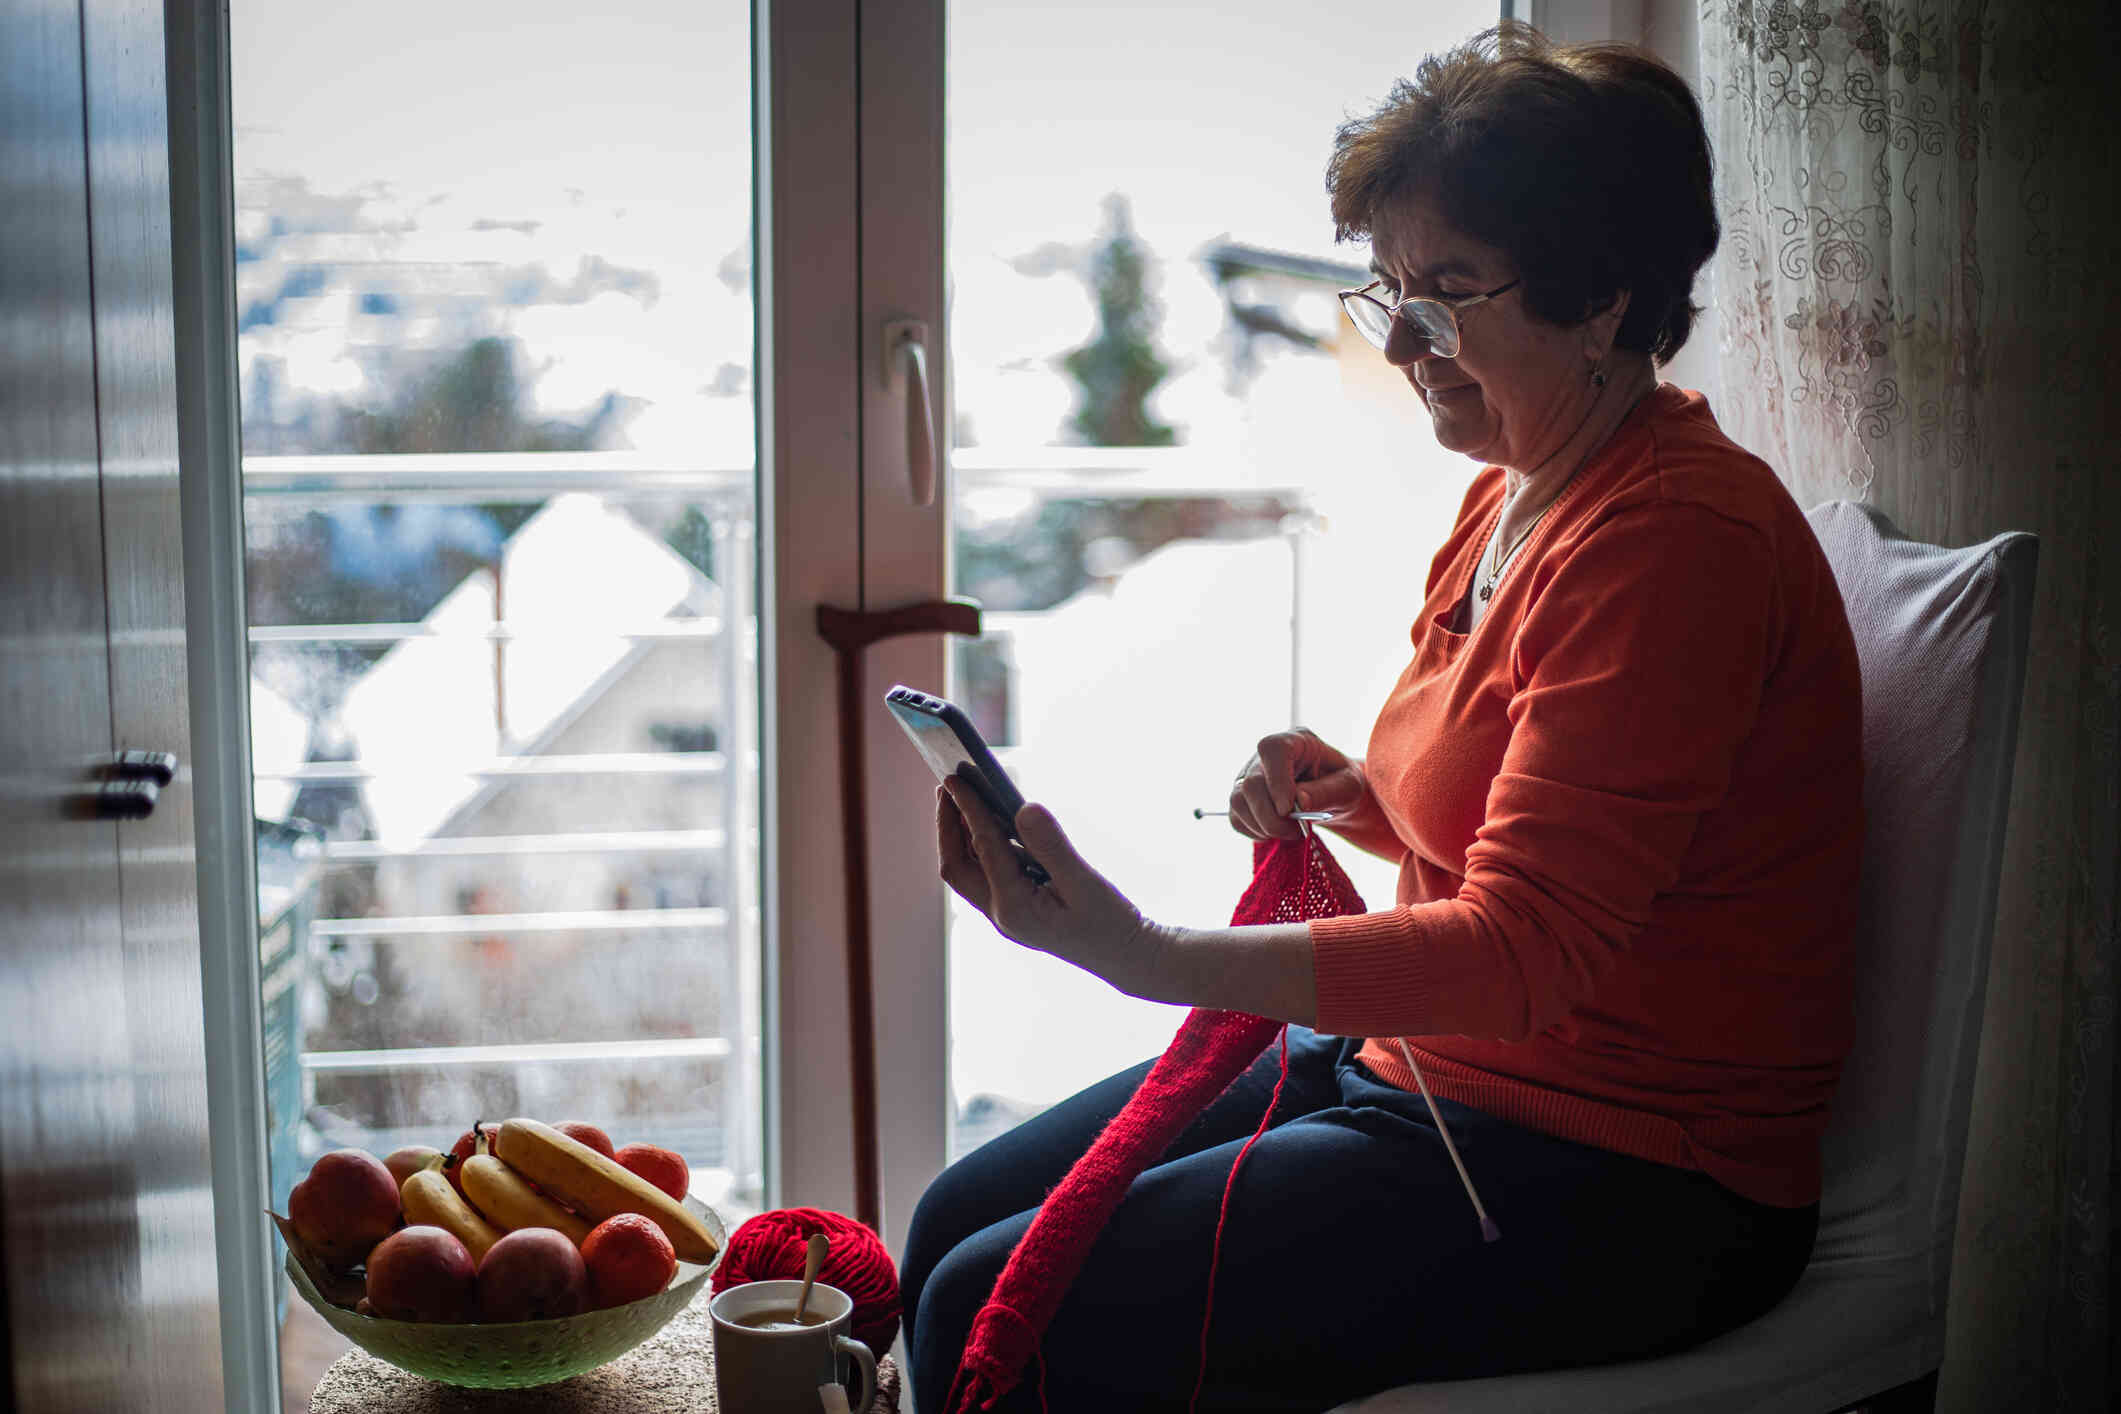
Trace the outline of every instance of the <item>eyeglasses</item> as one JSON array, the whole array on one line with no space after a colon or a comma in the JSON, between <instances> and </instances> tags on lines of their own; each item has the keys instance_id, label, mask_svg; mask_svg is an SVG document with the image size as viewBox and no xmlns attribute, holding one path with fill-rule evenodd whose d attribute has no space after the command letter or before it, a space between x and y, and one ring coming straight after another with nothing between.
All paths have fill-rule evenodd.
<instances>
[{"instance_id":1,"label":"eyeglasses","mask_svg":"<svg viewBox=\"0 0 2121 1414\"><path fill-rule=\"evenodd\" d=\"M1461 347L1459 312L1499 296L1521 283L1515 279L1486 292L1457 298L1413 295L1390 304L1370 293L1386 283L1379 279L1359 289L1341 291L1338 297L1354 326L1379 350L1386 346L1395 317L1404 320L1438 357L1455 358Z\"/></svg>"}]
</instances>

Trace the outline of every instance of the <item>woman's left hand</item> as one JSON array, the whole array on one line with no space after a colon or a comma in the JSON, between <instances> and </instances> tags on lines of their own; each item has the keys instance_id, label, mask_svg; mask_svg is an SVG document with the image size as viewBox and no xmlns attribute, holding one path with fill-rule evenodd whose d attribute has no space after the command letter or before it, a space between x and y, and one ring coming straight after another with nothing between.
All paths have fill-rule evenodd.
<instances>
[{"instance_id":1,"label":"woman's left hand","mask_svg":"<svg viewBox=\"0 0 2121 1414\"><path fill-rule=\"evenodd\" d=\"M980 910L1004 937L1072 963L1135 995L1154 967L1158 930L1122 893L1078 855L1050 810L1030 803L1018 813L1014 826L1024 846L1051 878L1041 886L1023 872L1017 853L990 812L968 786L952 778L937 789L937 838L942 878L957 893Z\"/></svg>"}]
</instances>

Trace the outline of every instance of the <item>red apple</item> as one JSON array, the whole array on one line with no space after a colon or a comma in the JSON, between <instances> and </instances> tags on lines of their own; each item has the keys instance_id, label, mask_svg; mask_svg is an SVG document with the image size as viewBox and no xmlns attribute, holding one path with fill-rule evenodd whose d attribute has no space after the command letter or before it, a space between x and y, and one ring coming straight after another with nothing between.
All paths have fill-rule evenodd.
<instances>
[{"instance_id":1,"label":"red apple","mask_svg":"<svg viewBox=\"0 0 2121 1414\"><path fill-rule=\"evenodd\" d=\"M582 1254L567 1236L551 1228L532 1227L513 1230L494 1243L478 1265L477 1282L481 1319L492 1323L548 1319L579 1314L587 1305L588 1279Z\"/></svg>"},{"instance_id":2,"label":"red apple","mask_svg":"<svg viewBox=\"0 0 2121 1414\"><path fill-rule=\"evenodd\" d=\"M463 1193L461 1179L461 1163L474 1155L477 1136L484 1125L481 1121L464 1133L452 1147L443 1171L448 1180L461 1197Z\"/></svg>"},{"instance_id":3,"label":"red apple","mask_svg":"<svg viewBox=\"0 0 2121 1414\"><path fill-rule=\"evenodd\" d=\"M368 1257L367 1298L377 1316L388 1319L437 1323L465 1323L474 1319L478 1296L477 1270L466 1246L443 1227L415 1224L389 1236Z\"/></svg>"},{"instance_id":4,"label":"red apple","mask_svg":"<svg viewBox=\"0 0 2121 1414\"><path fill-rule=\"evenodd\" d=\"M614 1157L619 1164L681 1202L689 1193L689 1167L682 1156L669 1149L645 1143L634 1143L619 1149Z\"/></svg>"},{"instance_id":5,"label":"red apple","mask_svg":"<svg viewBox=\"0 0 2121 1414\"><path fill-rule=\"evenodd\" d=\"M421 1145L400 1147L385 1157L383 1162L401 1188L408 1177L423 1168L435 1158L441 1157L440 1151L431 1146Z\"/></svg>"},{"instance_id":6,"label":"red apple","mask_svg":"<svg viewBox=\"0 0 2121 1414\"><path fill-rule=\"evenodd\" d=\"M344 1268L360 1263L375 1246L389 1236L400 1222L399 1185L383 1162L363 1150L350 1148L329 1152L318 1159L306 1177L291 1190L288 1216L305 1244L328 1266Z\"/></svg>"},{"instance_id":7,"label":"red apple","mask_svg":"<svg viewBox=\"0 0 2121 1414\"><path fill-rule=\"evenodd\" d=\"M599 1127L580 1121L566 1121L553 1126L557 1131L598 1152L607 1158L615 1158L615 1149L607 1133Z\"/></svg>"}]
</instances>

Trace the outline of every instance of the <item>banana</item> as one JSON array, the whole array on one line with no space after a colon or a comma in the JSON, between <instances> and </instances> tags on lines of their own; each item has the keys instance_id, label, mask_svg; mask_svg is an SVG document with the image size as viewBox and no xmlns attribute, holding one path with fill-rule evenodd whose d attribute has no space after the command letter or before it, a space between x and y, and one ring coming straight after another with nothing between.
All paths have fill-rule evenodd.
<instances>
[{"instance_id":1,"label":"banana","mask_svg":"<svg viewBox=\"0 0 2121 1414\"><path fill-rule=\"evenodd\" d=\"M523 1175L496 1156L480 1153L463 1161L461 1173L467 1199L495 1226L511 1231L531 1227L556 1228L579 1246L593 1226L531 1187Z\"/></svg>"},{"instance_id":2,"label":"banana","mask_svg":"<svg viewBox=\"0 0 2121 1414\"><path fill-rule=\"evenodd\" d=\"M705 1223L676 1199L598 1152L537 1121L518 1117L501 1124L494 1151L514 1170L586 1215L593 1224L624 1212L645 1215L665 1232L680 1259L696 1263L711 1263L719 1247Z\"/></svg>"},{"instance_id":3,"label":"banana","mask_svg":"<svg viewBox=\"0 0 2121 1414\"><path fill-rule=\"evenodd\" d=\"M458 1237L470 1252L475 1265L482 1260L487 1250L504 1234L504 1230L489 1222L457 1193L437 1167L428 1167L409 1174L401 1187L401 1203L408 1225L427 1224L441 1227Z\"/></svg>"}]
</instances>

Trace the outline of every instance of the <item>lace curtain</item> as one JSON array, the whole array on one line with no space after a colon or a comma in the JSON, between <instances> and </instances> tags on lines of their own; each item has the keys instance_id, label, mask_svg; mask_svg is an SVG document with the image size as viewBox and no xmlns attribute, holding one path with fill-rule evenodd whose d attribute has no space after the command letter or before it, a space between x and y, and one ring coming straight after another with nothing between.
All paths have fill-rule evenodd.
<instances>
[{"instance_id":1,"label":"lace curtain","mask_svg":"<svg viewBox=\"0 0 2121 1414\"><path fill-rule=\"evenodd\" d=\"M1693 0L1700 5L1701 94L1717 157L1723 244L1711 273L1720 342L1711 399L1726 430L1776 466L1803 506L1839 496L1877 504L1914 538L1957 546L2008 528L2035 530L2043 543L1987 1012L1959 1222L1940 1410L2107 1409L2117 1392L2113 1313L2116 893L2121 563L2116 464L2115 164L2113 21L2103 0Z\"/></svg>"}]
</instances>

